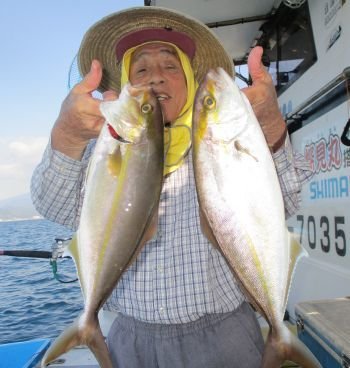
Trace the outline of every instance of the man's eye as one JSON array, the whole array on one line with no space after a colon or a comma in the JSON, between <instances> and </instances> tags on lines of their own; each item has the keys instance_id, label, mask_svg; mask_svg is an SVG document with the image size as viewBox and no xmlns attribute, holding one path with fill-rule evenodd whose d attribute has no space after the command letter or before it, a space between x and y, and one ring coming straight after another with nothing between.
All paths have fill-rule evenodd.
<instances>
[{"instance_id":1,"label":"man's eye","mask_svg":"<svg viewBox=\"0 0 350 368\"><path fill-rule=\"evenodd\" d=\"M179 69L176 65L167 65L165 68L165 70L171 73L176 73L180 70Z\"/></svg>"},{"instance_id":2,"label":"man's eye","mask_svg":"<svg viewBox=\"0 0 350 368\"><path fill-rule=\"evenodd\" d=\"M140 74L146 72L146 69L145 68L141 68L137 70L137 73Z\"/></svg>"}]
</instances>

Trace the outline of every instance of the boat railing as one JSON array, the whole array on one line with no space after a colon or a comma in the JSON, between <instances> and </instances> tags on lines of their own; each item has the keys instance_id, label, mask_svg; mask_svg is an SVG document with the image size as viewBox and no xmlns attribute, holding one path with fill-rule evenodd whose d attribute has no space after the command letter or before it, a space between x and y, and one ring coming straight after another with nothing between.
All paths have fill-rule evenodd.
<instances>
[{"instance_id":1,"label":"boat railing","mask_svg":"<svg viewBox=\"0 0 350 368\"><path fill-rule=\"evenodd\" d=\"M286 114L284 118L287 123L288 129L290 133L300 128L306 124L314 120L319 116L324 114L340 104L341 103L349 99L350 75L350 67L346 67L342 72L297 107L293 111Z\"/></svg>"}]
</instances>

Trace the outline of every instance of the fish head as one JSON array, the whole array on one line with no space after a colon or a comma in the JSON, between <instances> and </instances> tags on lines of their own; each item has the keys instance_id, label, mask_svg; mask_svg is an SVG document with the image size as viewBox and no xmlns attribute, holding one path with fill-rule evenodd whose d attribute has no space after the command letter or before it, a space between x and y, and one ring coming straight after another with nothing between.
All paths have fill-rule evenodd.
<instances>
[{"instance_id":1,"label":"fish head","mask_svg":"<svg viewBox=\"0 0 350 368\"><path fill-rule=\"evenodd\" d=\"M160 104L153 92L152 89L146 86L132 86L127 83L123 88L117 100L111 101L103 101L100 106L100 109L107 122L109 131L113 138L125 143L132 143L137 144L147 139L147 134L155 131L160 135L163 128L163 119Z\"/></svg>"},{"instance_id":2,"label":"fish head","mask_svg":"<svg viewBox=\"0 0 350 368\"><path fill-rule=\"evenodd\" d=\"M216 141L230 141L239 135L247 124L247 113L246 104L240 90L231 77L221 68L217 68L208 72L205 78L197 90L194 107L194 112L193 127L195 136L200 139L210 139Z\"/></svg>"}]
</instances>

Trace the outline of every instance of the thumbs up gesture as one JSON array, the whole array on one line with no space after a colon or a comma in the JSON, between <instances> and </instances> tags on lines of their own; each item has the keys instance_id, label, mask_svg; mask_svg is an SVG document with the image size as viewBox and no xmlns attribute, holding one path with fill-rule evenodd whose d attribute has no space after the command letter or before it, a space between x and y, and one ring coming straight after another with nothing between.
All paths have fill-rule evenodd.
<instances>
[{"instance_id":1,"label":"thumbs up gesture","mask_svg":"<svg viewBox=\"0 0 350 368\"><path fill-rule=\"evenodd\" d=\"M93 60L89 72L80 83L74 86L63 102L61 108L59 115L55 123L51 133L51 142L52 148L59 151L76 160L80 159L89 140L98 136L104 122L104 119L100 111L100 106L101 100L92 97L92 92L97 89L102 78L102 67L99 61ZM119 96L113 91L106 91L103 96L103 100L114 100Z\"/></svg>"},{"instance_id":2,"label":"thumbs up gesture","mask_svg":"<svg viewBox=\"0 0 350 368\"><path fill-rule=\"evenodd\" d=\"M279 109L276 92L270 75L263 65L261 61L263 49L259 46L252 49L248 58L248 67L252 80L252 86L243 89L250 102L263 131L267 142L273 152L276 152L284 143L287 132L286 125Z\"/></svg>"}]
</instances>

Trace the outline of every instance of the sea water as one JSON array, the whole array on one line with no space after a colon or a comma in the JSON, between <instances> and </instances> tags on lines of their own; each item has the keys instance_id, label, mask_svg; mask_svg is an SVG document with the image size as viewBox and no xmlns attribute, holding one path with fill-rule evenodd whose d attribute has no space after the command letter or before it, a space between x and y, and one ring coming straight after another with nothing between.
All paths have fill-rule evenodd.
<instances>
[{"instance_id":1,"label":"sea water","mask_svg":"<svg viewBox=\"0 0 350 368\"><path fill-rule=\"evenodd\" d=\"M61 283L54 278L49 259L40 259L0 256L0 343L22 341L37 338L54 338L71 322L78 316L83 307L82 297L78 281L71 283ZM26 221L0 222L0 250L51 250L56 238L67 238L73 234L64 227L45 220L28 220ZM57 263L59 276L66 281L77 279L74 262L70 259L59 259Z\"/></svg>"}]
</instances>

